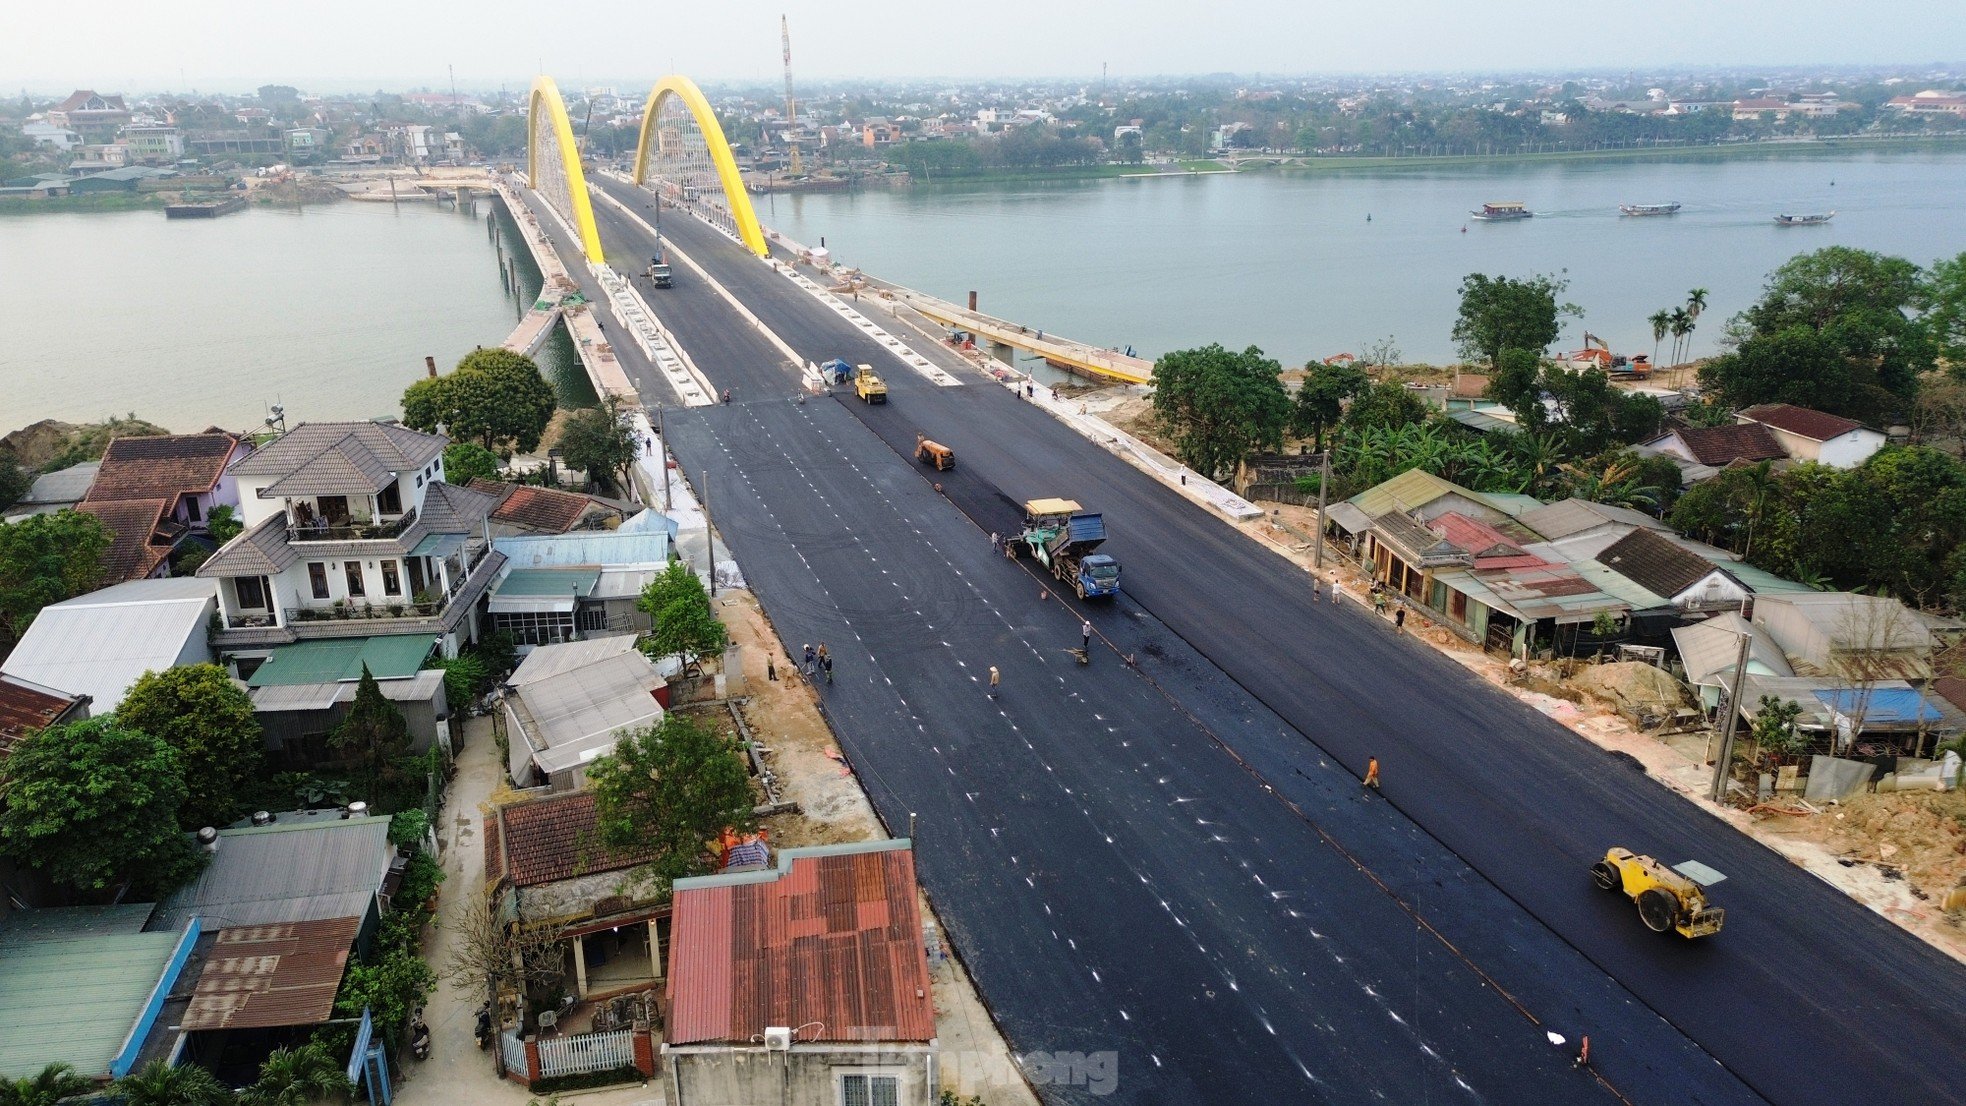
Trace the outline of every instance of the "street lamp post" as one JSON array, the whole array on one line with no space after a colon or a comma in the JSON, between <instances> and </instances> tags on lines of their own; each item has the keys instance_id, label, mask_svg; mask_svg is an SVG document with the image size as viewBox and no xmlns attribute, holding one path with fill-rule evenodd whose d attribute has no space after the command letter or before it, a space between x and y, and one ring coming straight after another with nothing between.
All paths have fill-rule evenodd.
<instances>
[{"instance_id":1,"label":"street lamp post","mask_svg":"<svg viewBox=\"0 0 1966 1106\"><path fill-rule=\"evenodd\" d=\"M1742 697L1744 693L1746 671L1752 639L1752 630L1739 632L1739 643L1732 687L1726 699L1727 715L1709 794L1710 799L1717 803L1724 802L1728 772L1732 756Z\"/></svg>"}]
</instances>

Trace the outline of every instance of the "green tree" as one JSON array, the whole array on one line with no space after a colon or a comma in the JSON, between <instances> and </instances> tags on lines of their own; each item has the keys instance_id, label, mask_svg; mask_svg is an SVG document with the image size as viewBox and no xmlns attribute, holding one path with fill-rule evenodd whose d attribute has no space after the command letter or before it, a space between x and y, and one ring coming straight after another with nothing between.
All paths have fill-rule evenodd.
<instances>
[{"instance_id":1,"label":"green tree","mask_svg":"<svg viewBox=\"0 0 1966 1106\"><path fill-rule=\"evenodd\" d=\"M454 442L445 448L443 455L443 468L446 482L458 485L465 485L475 478L497 480L499 473L499 461L497 455L475 442Z\"/></svg>"},{"instance_id":2,"label":"green tree","mask_svg":"<svg viewBox=\"0 0 1966 1106\"><path fill-rule=\"evenodd\" d=\"M1539 433L1550 420L1543 393L1543 362L1538 352L1530 349L1510 347L1502 350L1495 359L1486 390L1486 397L1502 404L1515 414L1518 426L1526 433Z\"/></svg>"},{"instance_id":3,"label":"green tree","mask_svg":"<svg viewBox=\"0 0 1966 1106\"><path fill-rule=\"evenodd\" d=\"M1329 364L1313 363L1307 367L1305 377L1294 399L1291 414L1291 432L1299 436L1314 438L1316 451L1324 450L1324 432L1327 426L1335 425L1343 415L1344 404L1366 389L1371 382L1364 371L1349 363Z\"/></svg>"},{"instance_id":4,"label":"green tree","mask_svg":"<svg viewBox=\"0 0 1966 1106\"><path fill-rule=\"evenodd\" d=\"M1221 477L1256 449L1279 448L1291 413L1291 402L1279 378L1280 366L1252 345L1238 354L1213 343L1204 347L1167 353L1155 363L1153 404L1156 418L1173 439L1178 457L1186 465L1210 479Z\"/></svg>"},{"instance_id":5,"label":"green tree","mask_svg":"<svg viewBox=\"0 0 1966 1106\"><path fill-rule=\"evenodd\" d=\"M625 492L630 483L630 475L638 450L638 440L617 396L604 396L599 407L574 411L565 419L560 432L559 447L566 463L611 489Z\"/></svg>"},{"instance_id":6,"label":"green tree","mask_svg":"<svg viewBox=\"0 0 1966 1106\"><path fill-rule=\"evenodd\" d=\"M257 1081L239 1095L240 1106L310 1106L322 1100L344 1101L354 1092L342 1064L320 1043L309 1043L301 1046L276 1048L263 1060ZM359 1016L361 1010L357 1006L352 1016Z\"/></svg>"},{"instance_id":7,"label":"green tree","mask_svg":"<svg viewBox=\"0 0 1966 1106\"><path fill-rule=\"evenodd\" d=\"M1710 359L1699 368L1699 379L1707 395L1734 409L1765 403L1787 403L1835 413L1849 412L1861 405L1851 369L1831 340L1806 327L1794 327L1773 333L1753 335L1742 341L1733 353Z\"/></svg>"},{"instance_id":8,"label":"green tree","mask_svg":"<svg viewBox=\"0 0 1966 1106\"><path fill-rule=\"evenodd\" d=\"M1670 315L1666 309L1662 309L1653 313L1648 319L1655 341L1655 347L1652 359L1655 364L1658 360L1658 348L1668 332L1671 324Z\"/></svg>"},{"instance_id":9,"label":"green tree","mask_svg":"<svg viewBox=\"0 0 1966 1106\"><path fill-rule=\"evenodd\" d=\"M672 562L667 569L649 582L637 600L637 608L651 617L653 625L643 648L654 656L680 656L686 665L693 665L696 658L722 651L727 643L727 630L716 617L703 583L684 562Z\"/></svg>"},{"instance_id":10,"label":"green tree","mask_svg":"<svg viewBox=\"0 0 1966 1106\"><path fill-rule=\"evenodd\" d=\"M458 439L477 439L487 450L529 452L536 448L557 406L555 393L531 359L501 348L480 348L462 358L454 372L440 377L419 379L404 391L404 424L429 432L443 431Z\"/></svg>"},{"instance_id":11,"label":"green tree","mask_svg":"<svg viewBox=\"0 0 1966 1106\"><path fill-rule=\"evenodd\" d=\"M404 716L382 693L368 666L364 663L354 699L347 713L331 730L328 737L330 746L352 761L372 800L392 779L398 759L409 751L411 738Z\"/></svg>"},{"instance_id":12,"label":"green tree","mask_svg":"<svg viewBox=\"0 0 1966 1106\"><path fill-rule=\"evenodd\" d=\"M1801 706L1791 700L1779 699L1765 694L1760 697L1756 716L1752 728L1752 733L1757 749L1779 764L1801 746L1801 736L1796 725Z\"/></svg>"},{"instance_id":13,"label":"green tree","mask_svg":"<svg viewBox=\"0 0 1966 1106\"><path fill-rule=\"evenodd\" d=\"M639 874L663 897L675 879L706 872L710 865L705 846L726 828L745 829L752 825L755 800L738 744L701 722L671 713L656 725L625 735L610 754L597 758L587 768L587 778L596 795L599 838L608 846L645 852L651 857Z\"/></svg>"},{"instance_id":14,"label":"green tree","mask_svg":"<svg viewBox=\"0 0 1966 1106\"><path fill-rule=\"evenodd\" d=\"M386 1040L399 1040L437 983L434 972L416 950L399 947L383 947L384 942L378 942L378 952L370 961L348 965L334 1006L341 1016L358 1018L365 1007L370 1010L378 1033Z\"/></svg>"},{"instance_id":15,"label":"green tree","mask_svg":"<svg viewBox=\"0 0 1966 1106\"><path fill-rule=\"evenodd\" d=\"M222 546L243 531L244 525L236 516L235 508L227 504L219 504L210 508L206 517L207 529L213 541Z\"/></svg>"},{"instance_id":16,"label":"green tree","mask_svg":"<svg viewBox=\"0 0 1966 1106\"><path fill-rule=\"evenodd\" d=\"M0 655L12 647L44 606L84 594L99 587L104 575L102 559L110 544L110 535L97 518L70 509L50 514L33 515L11 523L0 523Z\"/></svg>"},{"instance_id":17,"label":"green tree","mask_svg":"<svg viewBox=\"0 0 1966 1106\"><path fill-rule=\"evenodd\" d=\"M71 1065L64 1063L47 1064L36 1076L9 1081L0 1078L0 1106L53 1106L62 1100L88 1094L97 1089L94 1081L77 1073Z\"/></svg>"},{"instance_id":18,"label":"green tree","mask_svg":"<svg viewBox=\"0 0 1966 1106\"><path fill-rule=\"evenodd\" d=\"M1933 264L1921 291L1922 317L1938 356L1942 358L1949 373L1956 377L1966 377L1966 252Z\"/></svg>"},{"instance_id":19,"label":"green tree","mask_svg":"<svg viewBox=\"0 0 1966 1106\"><path fill-rule=\"evenodd\" d=\"M121 724L165 740L179 753L187 795L179 813L181 827L191 831L203 826L224 826L233 820L247 785L256 777L263 750L263 734L250 699L218 664L201 664L147 672L133 684L115 713Z\"/></svg>"},{"instance_id":20,"label":"green tree","mask_svg":"<svg viewBox=\"0 0 1966 1106\"><path fill-rule=\"evenodd\" d=\"M1429 413L1425 402L1397 381L1382 381L1367 388L1352 400L1342 420L1343 427L1348 431L1375 429L1396 429L1425 422Z\"/></svg>"},{"instance_id":21,"label":"green tree","mask_svg":"<svg viewBox=\"0 0 1966 1106\"><path fill-rule=\"evenodd\" d=\"M1539 356L1560 335L1560 317L1582 314L1574 305L1559 303L1559 298L1567 289L1569 282L1546 274L1521 279L1473 273L1462 281L1459 313L1451 334L1466 361L1496 364L1504 349L1530 350Z\"/></svg>"},{"instance_id":22,"label":"green tree","mask_svg":"<svg viewBox=\"0 0 1966 1106\"><path fill-rule=\"evenodd\" d=\"M202 859L180 827L186 793L179 754L163 739L126 726L112 715L47 728L19 742L0 768L0 847L22 864L41 871L53 881L86 892L101 892L129 880L146 896L167 893L196 871Z\"/></svg>"},{"instance_id":23,"label":"green tree","mask_svg":"<svg viewBox=\"0 0 1966 1106\"><path fill-rule=\"evenodd\" d=\"M121 1099L123 1106L231 1106L235 1095L206 1068L189 1063L174 1067L164 1060L154 1060L149 1064L118 1081L113 1086L114 1094Z\"/></svg>"},{"instance_id":24,"label":"green tree","mask_svg":"<svg viewBox=\"0 0 1966 1106\"><path fill-rule=\"evenodd\" d=\"M11 507L26 497L32 487L34 475L19 463L17 455L9 448L0 447L0 511Z\"/></svg>"},{"instance_id":25,"label":"green tree","mask_svg":"<svg viewBox=\"0 0 1966 1106\"><path fill-rule=\"evenodd\" d=\"M1845 406L1837 413L1884 414L1914 393L1918 374L1934 364L1933 344L1924 322L1912 313L1918 305L1929 301L1930 289L1917 266L1906 260L1842 246L1834 246L1794 257L1771 274L1761 299L1729 323L1744 356L1750 341L1803 332L1816 336L1819 364L1813 375L1832 373L1844 380Z\"/></svg>"}]
</instances>

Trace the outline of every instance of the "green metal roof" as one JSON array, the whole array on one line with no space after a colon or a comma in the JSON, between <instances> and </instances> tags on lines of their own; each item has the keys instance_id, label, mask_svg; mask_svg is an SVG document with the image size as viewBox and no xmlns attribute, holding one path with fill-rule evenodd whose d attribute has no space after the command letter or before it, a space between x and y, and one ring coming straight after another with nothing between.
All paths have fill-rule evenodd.
<instances>
[{"instance_id":1,"label":"green metal roof","mask_svg":"<svg viewBox=\"0 0 1966 1106\"><path fill-rule=\"evenodd\" d=\"M424 634L305 641L275 648L266 662L248 680L249 686L316 684L358 680L364 663L377 679L407 678L417 673L434 646L434 637Z\"/></svg>"},{"instance_id":2,"label":"green metal roof","mask_svg":"<svg viewBox=\"0 0 1966 1106\"><path fill-rule=\"evenodd\" d=\"M68 1063L85 1076L105 1076L158 984L179 942L180 932L140 932L151 905L103 908L87 907L17 912L0 923L0 1079L30 1078L49 1063Z\"/></svg>"},{"instance_id":3,"label":"green metal roof","mask_svg":"<svg viewBox=\"0 0 1966 1106\"><path fill-rule=\"evenodd\" d=\"M463 547L466 535L454 534L427 534L410 552L410 556L430 556L445 557Z\"/></svg>"},{"instance_id":4,"label":"green metal roof","mask_svg":"<svg viewBox=\"0 0 1966 1106\"><path fill-rule=\"evenodd\" d=\"M1801 583L1784 579L1775 574L1742 561L1714 562L1756 594L1783 594L1814 593L1819 590Z\"/></svg>"},{"instance_id":5,"label":"green metal roof","mask_svg":"<svg viewBox=\"0 0 1966 1106\"><path fill-rule=\"evenodd\" d=\"M505 597L534 596L589 596L597 585L600 573L598 568L582 569L527 569L510 571L493 589L493 595Z\"/></svg>"},{"instance_id":6,"label":"green metal roof","mask_svg":"<svg viewBox=\"0 0 1966 1106\"><path fill-rule=\"evenodd\" d=\"M1456 494L1505 514L1511 514L1485 496L1415 467L1347 500L1372 518L1394 511L1409 511L1417 509L1446 495Z\"/></svg>"}]
</instances>

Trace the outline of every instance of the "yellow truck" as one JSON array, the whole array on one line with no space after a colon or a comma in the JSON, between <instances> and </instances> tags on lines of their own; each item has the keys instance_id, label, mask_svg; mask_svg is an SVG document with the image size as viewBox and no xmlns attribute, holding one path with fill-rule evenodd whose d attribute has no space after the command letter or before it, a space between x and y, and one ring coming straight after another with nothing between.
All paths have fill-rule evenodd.
<instances>
[{"instance_id":1,"label":"yellow truck","mask_svg":"<svg viewBox=\"0 0 1966 1106\"><path fill-rule=\"evenodd\" d=\"M1724 909L1709 904L1704 889L1727 878L1723 874L1695 860L1670 867L1649 856L1640 855L1623 848L1613 847L1590 870L1595 885L1606 891L1620 891L1634 901L1644 925L1658 933L1674 931L1689 939L1719 933L1724 921Z\"/></svg>"},{"instance_id":2,"label":"yellow truck","mask_svg":"<svg viewBox=\"0 0 1966 1106\"><path fill-rule=\"evenodd\" d=\"M859 364L856 369L854 385L856 395L865 402L871 404L883 404L887 402L887 387L883 379L875 373L870 364Z\"/></svg>"}]
</instances>

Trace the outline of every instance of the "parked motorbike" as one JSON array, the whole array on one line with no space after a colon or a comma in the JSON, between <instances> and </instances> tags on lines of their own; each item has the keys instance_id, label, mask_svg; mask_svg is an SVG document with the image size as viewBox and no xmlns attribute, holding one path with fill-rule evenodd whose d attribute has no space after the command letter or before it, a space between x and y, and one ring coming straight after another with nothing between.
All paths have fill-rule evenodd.
<instances>
[{"instance_id":1,"label":"parked motorbike","mask_svg":"<svg viewBox=\"0 0 1966 1106\"><path fill-rule=\"evenodd\" d=\"M481 1006L477 1012L476 1029L476 1035L479 1047L483 1051L490 1051L493 1041L493 1032L492 1019L488 1006Z\"/></svg>"}]
</instances>

